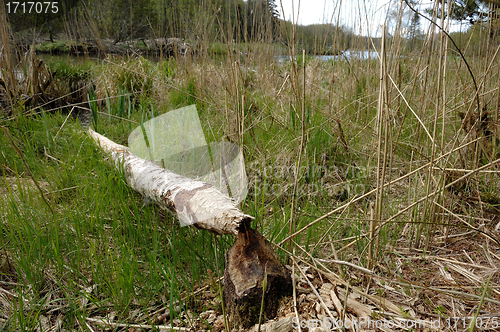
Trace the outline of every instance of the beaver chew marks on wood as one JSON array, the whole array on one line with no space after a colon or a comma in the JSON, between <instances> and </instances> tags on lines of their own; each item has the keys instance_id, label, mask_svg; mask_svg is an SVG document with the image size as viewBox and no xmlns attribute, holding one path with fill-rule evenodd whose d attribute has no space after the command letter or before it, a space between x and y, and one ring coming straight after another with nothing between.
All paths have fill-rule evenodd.
<instances>
[{"instance_id":1,"label":"beaver chew marks on wood","mask_svg":"<svg viewBox=\"0 0 500 332\"><path fill-rule=\"evenodd\" d=\"M267 286L264 297L263 321L276 315L280 300L285 296L292 296L292 284L290 272L286 268L279 260L268 241L257 231L248 227L238 233L236 241L226 254L226 264L224 278L224 301L229 317L232 326L250 327L258 322L261 307L264 275L267 274Z\"/></svg>"}]
</instances>

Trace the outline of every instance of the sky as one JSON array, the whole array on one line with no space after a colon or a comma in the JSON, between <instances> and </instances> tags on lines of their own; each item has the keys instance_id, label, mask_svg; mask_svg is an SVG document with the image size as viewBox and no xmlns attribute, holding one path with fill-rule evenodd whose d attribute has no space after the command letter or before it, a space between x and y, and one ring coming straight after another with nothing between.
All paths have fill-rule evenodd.
<instances>
[{"instance_id":1,"label":"sky","mask_svg":"<svg viewBox=\"0 0 500 332\"><path fill-rule=\"evenodd\" d=\"M297 22L297 10L298 12L298 23L304 25L328 23L344 25L353 28L355 33L367 35L369 31L371 35L378 34L376 30L381 30L389 5L395 6L397 2L389 0L291 0L275 0L282 19L284 10L284 18L289 21ZM340 16L339 13L339 5L340 7Z\"/></svg>"},{"instance_id":2,"label":"sky","mask_svg":"<svg viewBox=\"0 0 500 332\"><path fill-rule=\"evenodd\" d=\"M352 28L354 33L367 36L377 37L381 36L382 27L387 17L389 10L394 10L398 8L400 1L396 0L295 0L275 0L280 13L280 17L293 22L297 21L297 11L298 13L298 24L303 25L330 23L336 25L338 21L340 25L346 26ZM428 7L434 4L429 0L420 1L420 8ZM421 24L422 30L427 29L428 25L426 21L421 18ZM457 26L453 26L452 31L457 30ZM390 33L391 27L388 27ZM340 16L339 13L339 5L340 7Z\"/></svg>"}]
</instances>

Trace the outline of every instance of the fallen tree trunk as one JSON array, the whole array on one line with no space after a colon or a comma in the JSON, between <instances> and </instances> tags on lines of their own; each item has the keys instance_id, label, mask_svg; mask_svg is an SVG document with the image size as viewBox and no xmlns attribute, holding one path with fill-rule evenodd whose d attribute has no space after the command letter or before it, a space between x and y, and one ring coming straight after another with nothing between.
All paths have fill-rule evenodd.
<instances>
[{"instance_id":1,"label":"fallen tree trunk","mask_svg":"<svg viewBox=\"0 0 500 332\"><path fill-rule=\"evenodd\" d=\"M177 213L183 224L190 225L215 232L219 234L226 233L237 235L239 231L244 225L248 226L253 217L245 214L236 207L228 196L224 195L216 188L209 184L178 175L161 167L154 162L140 158L130 152L128 148L114 142L90 129L89 134L96 142L112 159L118 169L123 169L128 184L136 191L149 198L161 207Z\"/></svg>"},{"instance_id":2,"label":"fallen tree trunk","mask_svg":"<svg viewBox=\"0 0 500 332\"><path fill-rule=\"evenodd\" d=\"M161 207L177 213L182 223L218 233L229 233L237 236L236 242L226 254L226 264L224 278L224 299L232 325L248 327L257 322L261 311L262 296L264 295L265 303L262 311L267 319L274 317L281 298L291 294L292 288L290 273L279 260L269 243L260 233L250 228L251 216L245 214L224 194L210 184L184 177L164 169L152 161L142 159L130 152L126 146L119 145L89 128L88 133L95 141L112 159L116 167L124 172L127 183L136 191L149 198ZM268 280L263 295L263 280Z\"/></svg>"}]
</instances>

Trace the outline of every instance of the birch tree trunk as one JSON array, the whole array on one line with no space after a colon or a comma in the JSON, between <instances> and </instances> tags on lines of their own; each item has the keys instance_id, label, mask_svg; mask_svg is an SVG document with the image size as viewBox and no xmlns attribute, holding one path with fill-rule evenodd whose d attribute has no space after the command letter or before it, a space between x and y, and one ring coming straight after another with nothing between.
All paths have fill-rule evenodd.
<instances>
[{"instance_id":1,"label":"birch tree trunk","mask_svg":"<svg viewBox=\"0 0 500 332\"><path fill-rule=\"evenodd\" d=\"M226 233L237 235L237 240L226 254L226 264L224 278L224 299L232 326L248 327L258 322L263 295L266 299L263 311L265 318L275 317L281 297L291 295L292 287L290 273L280 261L267 240L260 233L249 227L253 217L245 214L224 194L210 184L184 177L162 168L154 162L137 157L126 146L119 145L89 128L88 133L102 150L110 156L116 167L124 172L127 183L136 191L149 198L161 207L177 213L182 223L221 234ZM268 280L263 294L263 280Z\"/></svg>"},{"instance_id":2,"label":"birch tree trunk","mask_svg":"<svg viewBox=\"0 0 500 332\"><path fill-rule=\"evenodd\" d=\"M152 161L140 158L133 154L127 147L118 144L90 129L88 133L101 148L105 152L109 155L118 169L123 170L128 184L136 191L149 198L161 207L177 213L183 224L190 225L203 229L212 231L219 234L226 233L237 235L239 231L244 225L248 226L253 217L245 214L238 209L227 195L222 194L219 190L210 184L188 178L164 169Z\"/></svg>"}]
</instances>

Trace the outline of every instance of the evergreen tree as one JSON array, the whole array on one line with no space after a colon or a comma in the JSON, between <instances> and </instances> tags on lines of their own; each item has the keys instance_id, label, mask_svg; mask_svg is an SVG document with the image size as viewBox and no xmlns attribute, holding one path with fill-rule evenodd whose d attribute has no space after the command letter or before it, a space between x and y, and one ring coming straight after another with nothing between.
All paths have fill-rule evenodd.
<instances>
[{"instance_id":1,"label":"evergreen tree","mask_svg":"<svg viewBox=\"0 0 500 332\"><path fill-rule=\"evenodd\" d=\"M451 16L454 20L463 21L468 21L470 24L474 24L477 20L483 20L487 17L488 1L480 0L456 0L452 8L452 12Z\"/></svg>"},{"instance_id":2,"label":"evergreen tree","mask_svg":"<svg viewBox=\"0 0 500 332\"><path fill-rule=\"evenodd\" d=\"M273 41L277 34L277 24L279 17L275 0L247 0L245 13L242 24L244 35L244 40L251 41Z\"/></svg>"},{"instance_id":3,"label":"evergreen tree","mask_svg":"<svg viewBox=\"0 0 500 332\"><path fill-rule=\"evenodd\" d=\"M410 41L409 47L412 49L416 46L417 43L420 38L421 30L420 16L418 12L414 12L411 18L410 24L408 28L408 37Z\"/></svg>"},{"instance_id":4,"label":"evergreen tree","mask_svg":"<svg viewBox=\"0 0 500 332\"><path fill-rule=\"evenodd\" d=\"M269 12L273 18L277 21L279 20L279 14L278 5L276 4L276 0L266 0Z\"/></svg>"}]
</instances>

